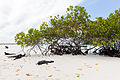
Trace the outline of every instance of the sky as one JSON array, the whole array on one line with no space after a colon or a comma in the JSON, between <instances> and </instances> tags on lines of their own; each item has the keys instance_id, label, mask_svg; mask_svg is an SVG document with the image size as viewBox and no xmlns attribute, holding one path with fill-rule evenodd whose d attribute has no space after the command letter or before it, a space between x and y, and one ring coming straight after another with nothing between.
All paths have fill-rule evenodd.
<instances>
[{"instance_id":1,"label":"sky","mask_svg":"<svg viewBox=\"0 0 120 80\"><path fill-rule=\"evenodd\" d=\"M102 17L106 18L110 15L109 14L114 12L115 10L120 8L120 0L87 0L78 5L83 6L85 7L87 12L91 15L91 19L94 20L95 20L95 17Z\"/></svg>"},{"instance_id":2,"label":"sky","mask_svg":"<svg viewBox=\"0 0 120 80\"><path fill-rule=\"evenodd\" d=\"M91 19L94 20L95 20L95 17L100 17L98 16L104 17L106 18L109 14L115 10L120 8L120 4L119 6L120 0L0 0L0 43L7 42L14 42L14 36L18 33L22 31L25 32L30 28L32 27L36 28L40 28L39 27L42 22L43 21L47 21L49 20L49 16L53 16L59 14L64 15L65 12L67 7L71 5L75 5L84 6L89 14L91 15Z\"/></svg>"},{"instance_id":3,"label":"sky","mask_svg":"<svg viewBox=\"0 0 120 80\"><path fill-rule=\"evenodd\" d=\"M71 5L76 5L80 4L83 0L0 0L0 43L7 42L14 42L14 36L18 33L22 31L25 32L27 32L28 29L32 27L38 28L43 21L48 21L49 16L55 16L57 14L64 14L66 10L67 7Z\"/></svg>"}]
</instances>

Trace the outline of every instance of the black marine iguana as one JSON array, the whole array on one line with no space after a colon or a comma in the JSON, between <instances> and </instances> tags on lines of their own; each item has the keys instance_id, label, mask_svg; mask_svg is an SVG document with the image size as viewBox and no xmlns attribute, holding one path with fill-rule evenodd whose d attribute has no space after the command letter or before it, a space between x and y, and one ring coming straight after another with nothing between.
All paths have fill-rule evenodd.
<instances>
[{"instance_id":1,"label":"black marine iguana","mask_svg":"<svg viewBox=\"0 0 120 80\"><path fill-rule=\"evenodd\" d=\"M43 61L38 61L37 65L41 65L44 64L48 65L48 63L53 63L55 61L51 61L41 60Z\"/></svg>"},{"instance_id":2,"label":"black marine iguana","mask_svg":"<svg viewBox=\"0 0 120 80\"><path fill-rule=\"evenodd\" d=\"M10 53L4 52L5 55L15 55L15 53Z\"/></svg>"},{"instance_id":3,"label":"black marine iguana","mask_svg":"<svg viewBox=\"0 0 120 80\"><path fill-rule=\"evenodd\" d=\"M10 47L6 46L4 47L7 49Z\"/></svg>"},{"instance_id":4,"label":"black marine iguana","mask_svg":"<svg viewBox=\"0 0 120 80\"><path fill-rule=\"evenodd\" d=\"M14 60L19 59L23 57L25 57L26 54L21 55L23 54L18 54L20 55L12 56L8 56L8 58L14 58Z\"/></svg>"}]
</instances>

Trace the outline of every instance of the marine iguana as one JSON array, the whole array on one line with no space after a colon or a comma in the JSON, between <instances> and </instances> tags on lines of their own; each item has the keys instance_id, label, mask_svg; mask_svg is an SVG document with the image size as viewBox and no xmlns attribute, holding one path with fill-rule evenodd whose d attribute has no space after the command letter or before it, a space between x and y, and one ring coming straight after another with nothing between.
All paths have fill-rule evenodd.
<instances>
[{"instance_id":1,"label":"marine iguana","mask_svg":"<svg viewBox=\"0 0 120 80\"><path fill-rule=\"evenodd\" d=\"M48 65L48 63L53 63L55 61L51 61L41 60L43 61L38 61L37 65L41 65L44 64Z\"/></svg>"},{"instance_id":2,"label":"marine iguana","mask_svg":"<svg viewBox=\"0 0 120 80\"><path fill-rule=\"evenodd\" d=\"M20 55L12 56L8 56L8 58L14 58L14 60L19 59L23 57L25 57L26 54L21 55L23 54L18 54Z\"/></svg>"},{"instance_id":3,"label":"marine iguana","mask_svg":"<svg viewBox=\"0 0 120 80\"><path fill-rule=\"evenodd\" d=\"M5 55L16 55L14 53L10 53L4 52Z\"/></svg>"},{"instance_id":4,"label":"marine iguana","mask_svg":"<svg viewBox=\"0 0 120 80\"><path fill-rule=\"evenodd\" d=\"M10 47L6 46L4 47L7 49Z\"/></svg>"},{"instance_id":5,"label":"marine iguana","mask_svg":"<svg viewBox=\"0 0 120 80\"><path fill-rule=\"evenodd\" d=\"M16 56L14 60L19 59L23 57L25 57L26 54L22 54L24 55L20 54Z\"/></svg>"}]
</instances>

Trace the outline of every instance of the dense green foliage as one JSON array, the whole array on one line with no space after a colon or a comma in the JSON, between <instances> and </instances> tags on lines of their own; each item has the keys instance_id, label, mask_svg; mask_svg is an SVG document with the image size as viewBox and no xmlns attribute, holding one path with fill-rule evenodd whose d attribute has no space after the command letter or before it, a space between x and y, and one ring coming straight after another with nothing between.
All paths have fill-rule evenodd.
<instances>
[{"instance_id":1,"label":"dense green foliage","mask_svg":"<svg viewBox=\"0 0 120 80\"><path fill-rule=\"evenodd\" d=\"M105 49L112 48L114 48L116 43L119 45L120 35L120 9L115 11L114 13L110 13L110 14L106 19L102 17L97 17L95 21L89 20L90 16L86 11L84 7L78 6L73 7L73 6L68 7L66 13L64 16L58 16L60 15L54 16L55 17L50 16L50 22L48 23L44 22L41 25L39 30L33 28L29 29L27 34L26 34L23 32L16 34L15 38L15 42L22 47L32 47L32 49L36 46L40 47L39 48L39 49L44 45L48 45L48 50L51 50L51 46L52 48L55 46L58 48L60 48L60 46L71 46L73 52L70 53L74 53L77 51L76 55L77 53L78 55L78 51L80 52L82 44L83 45L88 44L96 46L101 46ZM78 48L73 48L76 47ZM49 27L48 25L49 24Z\"/></svg>"},{"instance_id":2,"label":"dense green foliage","mask_svg":"<svg viewBox=\"0 0 120 80\"><path fill-rule=\"evenodd\" d=\"M112 47L119 39L120 41L120 30L119 32L120 28L120 10L115 10L115 12L110 14L108 18L107 16L107 19L106 19L102 17L98 17L97 16L96 21L92 21L90 24L88 29L87 30L89 35L91 39L92 41L93 39L93 43L91 44L102 45L106 46L110 45Z\"/></svg>"}]
</instances>

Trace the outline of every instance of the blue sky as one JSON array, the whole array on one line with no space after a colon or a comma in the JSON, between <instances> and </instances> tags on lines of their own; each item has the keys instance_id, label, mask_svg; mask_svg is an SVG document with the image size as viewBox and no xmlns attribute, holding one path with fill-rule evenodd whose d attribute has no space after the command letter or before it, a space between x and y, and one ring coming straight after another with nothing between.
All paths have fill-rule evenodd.
<instances>
[{"instance_id":1,"label":"blue sky","mask_svg":"<svg viewBox=\"0 0 120 80\"><path fill-rule=\"evenodd\" d=\"M99 17L100 16L105 18L108 17L109 14L114 12L115 10L120 8L120 0L87 0L82 3L78 5L83 6L84 6L89 14L91 15L91 19L94 20L95 20L95 17Z\"/></svg>"}]
</instances>

